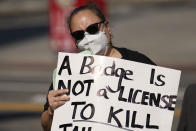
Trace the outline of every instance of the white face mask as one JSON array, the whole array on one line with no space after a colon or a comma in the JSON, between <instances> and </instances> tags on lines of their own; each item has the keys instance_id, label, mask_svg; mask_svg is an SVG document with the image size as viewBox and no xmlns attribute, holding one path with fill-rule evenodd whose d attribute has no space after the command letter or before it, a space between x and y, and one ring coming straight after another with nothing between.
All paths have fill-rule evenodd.
<instances>
[{"instance_id":1,"label":"white face mask","mask_svg":"<svg viewBox=\"0 0 196 131\"><path fill-rule=\"evenodd\" d=\"M107 43L107 38L105 32L101 31L100 31L97 33L92 35L87 33L86 31L85 33L85 37L78 43L78 47L80 51L89 50L93 56L94 55L97 54L102 55L104 54L106 49Z\"/></svg>"}]
</instances>

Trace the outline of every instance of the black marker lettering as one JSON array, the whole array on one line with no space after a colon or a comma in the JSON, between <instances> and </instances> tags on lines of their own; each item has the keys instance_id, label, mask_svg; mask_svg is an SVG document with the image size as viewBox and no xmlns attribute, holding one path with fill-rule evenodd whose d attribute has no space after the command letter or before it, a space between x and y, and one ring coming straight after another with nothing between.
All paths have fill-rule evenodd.
<instances>
[{"instance_id":1,"label":"black marker lettering","mask_svg":"<svg viewBox=\"0 0 196 131\"><path fill-rule=\"evenodd\" d=\"M150 125L150 119L151 115L149 114L147 114L146 124L146 128L153 129L159 129L159 126L155 125Z\"/></svg>"},{"instance_id":2,"label":"black marker lettering","mask_svg":"<svg viewBox=\"0 0 196 131\"><path fill-rule=\"evenodd\" d=\"M66 89L70 90L71 86L71 80L68 80L67 89L66 87L63 80L59 80L58 83L58 90L62 89ZM70 91L66 94L69 95L70 95Z\"/></svg>"},{"instance_id":3,"label":"black marker lettering","mask_svg":"<svg viewBox=\"0 0 196 131\"><path fill-rule=\"evenodd\" d=\"M90 103L91 104L87 104L82 110L80 115L83 120L87 120L92 118L93 117L95 113L95 109L94 105ZM91 111L90 116L89 117L85 117L84 114L84 112L86 109L87 108L90 107Z\"/></svg>"},{"instance_id":4,"label":"black marker lettering","mask_svg":"<svg viewBox=\"0 0 196 131\"><path fill-rule=\"evenodd\" d=\"M130 102L132 102L132 98L134 89L132 88L131 87L129 93L128 102L132 103Z\"/></svg>"},{"instance_id":5,"label":"black marker lettering","mask_svg":"<svg viewBox=\"0 0 196 131\"><path fill-rule=\"evenodd\" d=\"M140 128L141 129L145 126L141 125L135 123L136 119L137 111L133 111L132 120L131 127L136 128Z\"/></svg>"},{"instance_id":6,"label":"black marker lettering","mask_svg":"<svg viewBox=\"0 0 196 131\"><path fill-rule=\"evenodd\" d=\"M150 98L149 105L152 106L153 106L153 102L155 106L158 107L159 107L161 96L161 94L158 94L156 99L155 93L150 93Z\"/></svg>"},{"instance_id":7,"label":"black marker lettering","mask_svg":"<svg viewBox=\"0 0 196 131\"><path fill-rule=\"evenodd\" d=\"M168 110L174 111L176 102L177 96L175 95L171 95L169 100L170 106L169 105ZM172 106L173 104L174 106L174 107Z\"/></svg>"},{"instance_id":8,"label":"black marker lettering","mask_svg":"<svg viewBox=\"0 0 196 131\"><path fill-rule=\"evenodd\" d=\"M117 114L123 111L123 109L120 109L116 111L115 112L113 106L112 108L111 106L109 115L108 119L108 123L111 123L112 118L115 120L118 125L118 127L122 127L122 125L118 118L116 117L116 113Z\"/></svg>"},{"instance_id":9,"label":"black marker lettering","mask_svg":"<svg viewBox=\"0 0 196 131\"><path fill-rule=\"evenodd\" d=\"M107 76L114 76L115 72L115 63L114 60L112 66L109 66L104 69L104 74ZM108 70L111 69L111 71L109 73Z\"/></svg>"},{"instance_id":10,"label":"black marker lettering","mask_svg":"<svg viewBox=\"0 0 196 131\"><path fill-rule=\"evenodd\" d=\"M75 119L77 107L79 105L85 105L87 103L85 102L72 102L71 105L74 105L74 111L73 109L72 119Z\"/></svg>"},{"instance_id":11,"label":"black marker lettering","mask_svg":"<svg viewBox=\"0 0 196 131\"><path fill-rule=\"evenodd\" d=\"M134 93L132 101L132 103L139 104L140 104L140 102L136 102L137 94L140 92L142 92L142 90L136 90Z\"/></svg>"},{"instance_id":12,"label":"black marker lettering","mask_svg":"<svg viewBox=\"0 0 196 131\"><path fill-rule=\"evenodd\" d=\"M59 128L63 128L63 131L67 131L67 127L72 127L72 123L67 123L69 124L63 124L59 126Z\"/></svg>"},{"instance_id":13,"label":"black marker lettering","mask_svg":"<svg viewBox=\"0 0 196 131\"><path fill-rule=\"evenodd\" d=\"M67 69L69 75L72 75L70 67L69 58L69 56L65 56L61 65L60 69L58 73L58 75L62 75L61 74L64 69ZM66 65L65 66L65 64L66 64Z\"/></svg>"},{"instance_id":14,"label":"black marker lettering","mask_svg":"<svg viewBox=\"0 0 196 131\"><path fill-rule=\"evenodd\" d=\"M73 95L77 96L77 95L81 94L84 90L84 86L83 82L79 80L79 81L76 82L73 87L72 91ZM76 87L79 87L77 88L81 87L79 91L80 92L76 92ZM79 85L81 86L78 86Z\"/></svg>"},{"instance_id":15,"label":"black marker lettering","mask_svg":"<svg viewBox=\"0 0 196 131\"><path fill-rule=\"evenodd\" d=\"M165 82L160 78L165 78L165 76L163 75L159 75L158 74L157 79L160 83L159 85L156 81L155 84L157 86L164 86L165 84Z\"/></svg>"},{"instance_id":16,"label":"black marker lettering","mask_svg":"<svg viewBox=\"0 0 196 131\"><path fill-rule=\"evenodd\" d=\"M87 82L88 85L86 93L86 96L89 96L90 89L91 87L91 83L94 83L94 80L92 79L88 80L84 80L84 84L86 84Z\"/></svg>"},{"instance_id":17,"label":"black marker lettering","mask_svg":"<svg viewBox=\"0 0 196 131\"><path fill-rule=\"evenodd\" d=\"M127 102L127 99L125 98L123 98L124 86L121 86L121 88L119 94L118 100L121 101Z\"/></svg>"},{"instance_id":18,"label":"black marker lettering","mask_svg":"<svg viewBox=\"0 0 196 131\"><path fill-rule=\"evenodd\" d=\"M91 66L94 62L94 58L91 56L85 56L83 60L82 66L80 72L80 74L86 74L92 72L92 70ZM91 63L86 64L87 58L89 58L90 62ZM88 70L89 71L84 72L84 70L85 66Z\"/></svg>"},{"instance_id":19,"label":"black marker lettering","mask_svg":"<svg viewBox=\"0 0 196 131\"><path fill-rule=\"evenodd\" d=\"M143 91L141 103L143 105L148 105L148 102L144 101L148 99L149 99L149 92Z\"/></svg>"}]
</instances>

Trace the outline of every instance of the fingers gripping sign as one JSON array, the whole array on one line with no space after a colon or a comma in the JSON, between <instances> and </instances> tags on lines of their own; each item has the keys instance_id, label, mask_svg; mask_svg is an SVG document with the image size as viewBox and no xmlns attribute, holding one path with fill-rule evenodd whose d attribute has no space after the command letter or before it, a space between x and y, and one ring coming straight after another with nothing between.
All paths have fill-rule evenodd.
<instances>
[{"instance_id":1,"label":"fingers gripping sign","mask_svg":"<svg viewBox=\"0 0 196 131\"><path fill-rule=\"evenodd\" d=\"M66 103L66 101L69 101L70 99L70 97L68 96L63 95L66 94L70 91L66 89L61 89L63 90L51 90L48 95L49 106L48 111L49 109L49 114L50 114L52 115L55 109L56 109Z\"/></svg>"}]
</instances>

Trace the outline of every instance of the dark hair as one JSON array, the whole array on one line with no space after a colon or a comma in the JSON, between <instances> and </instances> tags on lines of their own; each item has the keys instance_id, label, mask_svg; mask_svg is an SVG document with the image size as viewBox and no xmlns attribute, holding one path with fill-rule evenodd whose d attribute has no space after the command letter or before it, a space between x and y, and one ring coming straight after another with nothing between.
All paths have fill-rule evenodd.
<instances>
[{"instance_id":1,"label":"dark hair","mask_svg":"<svg viewBox=\"0 0 196 131\"><path fill-rule=\"evenodd\" d=\"M71 13L69 17L68 16L67 24L69 28L69 29L71 33L71 21L73 16L79 12L83 10L89 10L95 13L101 20L101 21L105 21L105 17L101 10L94 4L92 3L88 4L87 4L74 9Z\"/></svg>"}]
</instances>

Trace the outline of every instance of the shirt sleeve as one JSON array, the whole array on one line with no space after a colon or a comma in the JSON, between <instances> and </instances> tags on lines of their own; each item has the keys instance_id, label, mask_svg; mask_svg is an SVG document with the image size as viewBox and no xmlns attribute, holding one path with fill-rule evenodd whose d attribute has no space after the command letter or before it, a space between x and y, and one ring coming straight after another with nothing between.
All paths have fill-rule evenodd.
<instances>
[{"instance_id":1,"label":"shirt sleeve","mask_svg":"<svg viewBox=\"0 0 196 131\"><path fill-rule=\"evenodd\" d=\"M48 91L46 98L46 103L44 105L44 110L42 111L46 111L48 109L49 105L48 98L48 94L50 90L53 90L53 83L51 83L51 84Z\"/></svg>"}]
</instances>

